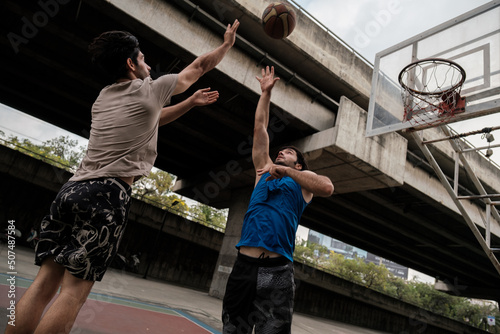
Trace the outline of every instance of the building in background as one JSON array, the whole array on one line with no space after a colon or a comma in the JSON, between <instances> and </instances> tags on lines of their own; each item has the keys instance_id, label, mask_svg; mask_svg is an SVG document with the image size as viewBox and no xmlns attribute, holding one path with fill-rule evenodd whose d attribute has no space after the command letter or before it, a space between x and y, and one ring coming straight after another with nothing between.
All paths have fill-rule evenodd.
<instances>
[{"instance_id":1,"label":"building in background","mask_svg":"<svg viewBox=\"0 0 500 334\"><path fill-rule=\"evenodd\" d=\"M376 255L338 240L330 237L309 229L307 229L307 236L304 240L324 246L335 253L343 255L346 259L363 258L365 262L371 262L379 265L383 265L395 276L407 280L408 278L409 268L405 267L394 262L380 257ZM304 230L299 234L299 238L305 236ZM300 227L304 229L306 228Z\"/></svg>"}]
</instances>

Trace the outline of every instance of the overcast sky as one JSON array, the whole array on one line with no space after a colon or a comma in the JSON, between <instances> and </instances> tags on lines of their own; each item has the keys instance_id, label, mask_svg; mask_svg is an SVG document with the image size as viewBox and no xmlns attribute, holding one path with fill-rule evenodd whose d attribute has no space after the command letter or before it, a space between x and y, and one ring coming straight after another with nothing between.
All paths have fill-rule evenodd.
<instances>
[{"instance_id":1,"label":"overcast sky","mask_svg":"<svg viewBox=\"0 0 500 334\"><path fill-rule=\"evenodd\" d=\"M490 2L485 0L349 0L293 0L373 64L377 53L431 28L484 4ZM33 140L44 141L67 133L61 130L47 127L40 121L8 108L0 108L0 130L10 134L27 137ZM464 132L482 129L483 127L500 125L500 113L488 117L484 117L473 122L469 121L455 123L452 127L459 132ZM486 141L479 135L466 137L471 142L477 147L486 146ZM493 160L500 164L500 149L494 149ZM86 145L85 139L71 135L79 139L79 145ZM500 142L500 132L496 131L498 138L496 142Z\"/></svg>"},{"instance_id":2,"label":"overcast sky","mask_svg":"<svg viewBox=\"0 0 500 334\"><path fill-rule=\"evenodd\" d=\"M349 1L341 0L293 0L338 36L372 63L374 62L375 54L429 29L489 2L485 0L353 0Z\"/></svg>"}]
</instances>

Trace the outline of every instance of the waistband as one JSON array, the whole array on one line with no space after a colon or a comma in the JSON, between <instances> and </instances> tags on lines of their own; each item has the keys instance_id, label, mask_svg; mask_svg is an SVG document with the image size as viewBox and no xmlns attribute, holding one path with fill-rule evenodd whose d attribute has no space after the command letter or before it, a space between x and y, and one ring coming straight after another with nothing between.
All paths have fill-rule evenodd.
<instances>
[{"instance_id":1,"label":"waistband","mask_svg":"<svg viewBox=\"0 0 500 334\"><path fill-rule=\"evenodd\" d=\"M255 265L265 267L272 267L286 265L292 263L289 259L284 256L276 257L272 258L268 257L264 258L256 258L245 255L238 252L238 259L244 262Z\"/></svg>"},{"instance_id":2,"label":"waistband","mask_svg":"<svg viewBox=\"0 0 500 334\"><path fill-rule=\"evenodd\" d=\"M101 177L99 178L95 178L86 180L78 181L70 181L73 182L82 182L99 181L101 182L113 184L117 186L124 192L130 195L132 190L131 186L120 178L118 177Z\"/></svg>"},{"instance_id":3,"label":"waistband","mask_svg":"<svg viewBox=\"0 0 500 334\"><path fill-rule=\"evenodd\" d=\"M105 177L102 179L111 181L113 183L117 184L124 192L129 193L131 190L132 189L130 185L119 177Z\"/></svg>"}]
</instances>

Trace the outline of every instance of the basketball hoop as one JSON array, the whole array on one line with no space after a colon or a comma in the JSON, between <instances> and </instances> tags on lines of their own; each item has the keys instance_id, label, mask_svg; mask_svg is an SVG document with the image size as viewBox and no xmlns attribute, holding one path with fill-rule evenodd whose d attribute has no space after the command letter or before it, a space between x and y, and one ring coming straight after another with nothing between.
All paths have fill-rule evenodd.
<instances>
[{"instance_id":1,"label":"basketball hoop","mask_svg":"<svg viewBox=\"0 0 500 334\"><path fill-rule=\"evenodd\" d=\"M446 122L450 122L449 118L457 114L465 111L465 98L460 96L461 89L466 77L466 72L461 66L454 62L449 60L437 58L428 58L413 62L405 67L400 73L398 79L402 88L401 93L404 106L404 113L403 122L410 122L415 128L427 126L434 126Z\"/></svg>"}]
</instances>

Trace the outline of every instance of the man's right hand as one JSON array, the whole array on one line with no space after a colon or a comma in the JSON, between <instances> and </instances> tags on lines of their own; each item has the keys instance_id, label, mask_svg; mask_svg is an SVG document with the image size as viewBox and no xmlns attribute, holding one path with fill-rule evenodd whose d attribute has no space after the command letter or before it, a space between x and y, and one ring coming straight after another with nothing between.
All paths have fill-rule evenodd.
<instances>
[{"instance_id":1,"label":"man's right hand","mask_svg":"<svg viewBox=\"0 0 500 334\"><path fill-rule=\"evenodd\" d=\"M224 35L224 44L226 44L232 47L234 45L236 37L236 32L240 24L240 22L236 19L233 24L233 25L228 24L226 31Z\"/></svg>"},{"instance_id":2,"label":"man's right hand","mask_svg":"<svg viewBox=\"0 0 500 334\"><path fill-rule=\"evenodd\" d=\"M173 93L175 95L182 93L194 83L203 75L207 72L211 70L220 63L230 48L234 45L236 37L236 31L240 24L238 20L235 20L232 26L228 24L224 37L224 42L214 50L198 57L189 65L179 73L176 86Z\"/></svg>"}]
</instances>

